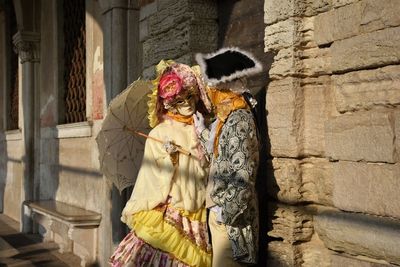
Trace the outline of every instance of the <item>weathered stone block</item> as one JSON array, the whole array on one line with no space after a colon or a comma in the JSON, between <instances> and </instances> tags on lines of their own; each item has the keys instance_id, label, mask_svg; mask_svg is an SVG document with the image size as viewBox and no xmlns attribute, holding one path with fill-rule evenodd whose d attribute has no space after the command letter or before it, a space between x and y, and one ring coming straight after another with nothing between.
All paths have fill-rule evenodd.
<instances>
[{"instance_id":1,"label":"weathered stone block","mask_svg":"<svg viewBox=\"0 0 400 267\"><path fill-rule=\"evenodd\" d=\"M332 205L333 203L332 196L333 192L332 173L332 164L325 159L309 158L302 160L301 165L301 169L302 185L299 190L302 196L303 201L326 205Z\"/></svg>"},{"instance_id":2,"label":"weathered stone block","mask_svg":"<svg viewBox=\"0 0 400 267\"><path fill-rule=\"evenodd\" d=\"M325 13L319 14L315 19L315 38L316 42L320 45L327 44L337 40L345 39L345 38L357 35L360 33L361 11L361 6L360 2L337 9L333 9Z\"/></svg>"},{"instance_id":3,"label":"weathered stone block","mask_svg":"<svg viewBox=\"0 0 400 267\"><path fill-rule=\"evenodd\" d=\"M354 114L347 114L328 120L325 126L326 155L332 159L356 161L383 162L393 163L396 161L394 151L394 145L393 140L395 140L391 116L391 113L377 112L370 111L368 112L361 112Z\"/></svg>"},{"instance_id":4,"label":"weathered stone block","mask_svg":"<svg viewBox=\"0 0 400 267\"><path fill-rule=\"evenodd\" d=\"M395 188L400 188L400 164L374 164L358 162L339 162L333 164L333 198L334 206L343 210L400 218L400 196Z\"/></svg>"},{"instance_id":5,"label":"weathered stone block","mask_svg":"<svg viewBox=\"0 0 400 267\"><path fill-rule=\"evenodd\" d=\"M343 75L336 75L332 76L333 83L333 87L335 94L335 98L338 111L342 112L353 111L363 109L370 109L375 106L390 106L400 104L400 66L389 66L374 70L368 70L348 73Z\"/></svg>"},{"instance_id":6,"label":"weathered stone block","mask_svg":"<svg viewBox=\"0 0 400 267\"><path fill-rule=\"evenodd\" d=\"M332 0L332 5L335 9L336 8L347 5L358 2L359 1L361 0Z\"/></svg>"},{"instance_id":7,"label":"weathered stone block","mask_svg":"<svg viewBox=\"0 0 400 267\"><path fill-rule=\"evenodd\" d=\"M323 156L325 153L325 140L324 131L325 123L328 117L328 107L327 105L328 97L327 93L330 88L330 79L327 78L325 84L312 84L303 86L304 94L304 116L302 142L303 144L302 155Z\"/></svg>"},{"instance_id":8,"label":"weathered stone block","mask_svg":"<svg viewBox=\"0 0 400 267\"><path fill-rule=\"evenodd\" d=\"M314 234L311 241L304 243L300 244L300 248L302 252L302 267L335 267L331 265L330 259L332 252L326 248L322 241L319 239L317 234Z\"/></svg>"},{"instance_id":9,"label":"weathered stone block","mask_svg":"<svg viewBox=\"0 0 400 267\"><path fill-rule=\"evenodd\" d=\"M274 51L293 46L297 41L297 37L295 33L301 22L301 18L292 18L285 20L269 26L265 27L265 51Z\"/></svg>"},{"instance_id":10,"label":"weathered stone block","mask_svg":"<svg viewBox=\"0 0 400 267\"><path fill-rule=\"evenodd\" d=\"M347 266L356 267L395 267L395 265L388 264L386 261L379 261L382 263L378 263L375 259L375 262L368 261L350 257L349 255L332 254L330 257L330 266L335 267Z\"/></svg>"},{"instance_id":11,"label":"weathered stone block","mask_svg":"<svg viewBox=\"0 0 400 267\"><path fill-rule=\"evenodd\" d=\"M140 15L139 20L141 21L147 18L157 12L157 1L154 1L154 2L147 4L140 8Z\"/></svg>"},{"instance_id":12,"label":"weathered stone block","mask_svg":"<svg viewBox=\"0 0 400 267\"><path fill-rule=\"evenodd\" d=\"M380 259L395 264L400 264L400 252L398 248L400 241L400 225L399 221L369 215L350 213L335 211L326 211L314 216L314 220L315 230L321 239L328 248L337 251L346 251L346 253L357 255L362 255L376 259Z\"/></svg>"},{"instance_id":13,"label":"weathered stone block","mask_svg":"<svg viewBox=\"0 0 400 267\"><path fill-rule=\"evenodd\" d=\"M363 0L365 1L356 2L352 4L318 15L315 20L315 38L318 44L325 44L357 35L400 25L400 18L398 15L400 11L400 6L396 0L383 0L378 2L373 0Z\"/></svg>"},{"instance_id":14,"label":"weathered stone block","mask_svg":"<svg viewBox=\"0 0 400 267\"><path fill-rule=\"evenodd\" d=\"M310 240L313 233L312 215L306 213L297 207L278 204L276 207L271 205L270 208L273 214L271 217L272 219L272 230L268 232L269 236L277 238L282 238L286 243L293 244L300 241L305 242Z\"/></svg>"},{"instance_id":15,"label":"weathered stone block","mask_svg":"<svg viewBox=\"0 0 400 267\"><path fill-rule=\"evenodd\" d=\"M302 185L302 181L300 164L300 160L291 159L279 158L275 158L272 160L273 174L273 179L268 179L272 182L268 186L268 191L271 196L277 199L282 202L287 203L297 203L301 202L302 198L301 194L300 189Z\"/></svg>"},{"instance_id":16,"label":"weathered stone block","mask_svg":"<svg viewBox=\"0 0 400 267\"><path fill-rule=\"evenodd\" d=\"M299 51L292 48L286 48L282 49L275 55L274 60L271 65L271 67L269 71L269 75L271 79L281 79L290 76L296 76L297 70L301 70L301 63L299 59Z\"/></svg>"},{"instance_id":17,"label":"weathered stone block","mask_svg":"<svg viewBox=\"0 0 400 267\"><path fill-rule=\"evenodd\" d=\"M277 241L272 241L268 243L268 253L267 266L282 267L287 267L300 266L302 259L302 254L298 246L296 245L286 243Z\"/></svg>"},{"instance_id":18,"label":"weathered stone block","mask_svg":"<svg viewBox=\"0 0 400 267\"><path fill-rule=\"evenodd\" d=\"M291 17L301 17L306 16L310 17L315 15L321 12L325 12L331 8L331 0L303 0L299 1L293 0L284 0L280 1L265 1L264 6L265 13L264 18L265 23L268 25L275 23L279 21L285 20Z\"/></svg>"},{"instance_id":19,"label":"weathered stone block","mask_svg":"<svg viewBox=\"0 0 400 267\"><path fill-rule=\"evenodd\" d=\"M379 67L392 64L398 64L400 61L400 27L394 27L371 33L365 34L339 41L334 42L331 47L332 59L332 72L341 72L375 67Z\"/></svg>"},{"instance_id":20,"label":"weathered stone block","mask_svg":"<svg viewBox=\"0 0 400 267\"><path fill-rule=\"evenodd\" d=\"M169 30L173 28L177 25L185 21L188 21L196 19L200 20L206 23L210 20L214 21L216 24L217 12L217 7L215 1L207 0L208 1L185 0L173 0L171 1L159 1L158 12L148 18L149 22L149 30L150 34L154 36Z\"/></svg>"},{"instance_id":21,"label":"weathered stone block","mask_svg":"<svg viewBox=\"0 0 400 267\"><path fill-rule=\"evenodd\" d=\"M274 60L269 71L269 76L273 79L281 79L288 76L302 76L315 77L321 75L326 75L331 73L330 63L331 61L330 50L325 48L325 49L314 48L308 49L297 49L293 47L285 48L280 50L274 58Z\"/></svg>"},{"instance_id":22,"label":"weathered stone block","mask_svg":"<svg viewBox=\"0 0 400 267\"><path fill-rule=\"evenodd\" d=\"M332 205L332 190L331 165L326 159L310 159L298 160L292 159L274 158L272 161L272 165L273 179L269 179L268 192L270 196L284 203L292 204L304 202L311 202L321 204Z\"/></svg>"},{"instance_id":23,"label":"weathered stone block","mask_svg":"<svg viewBox=\"0 0 400 267\"><path fill-rule=\"evenodd\" d=\"M268 87L266 97L266 108L268 113L267 118L268 130L271 146L271 155L277 157L298 157L300 150L297 140L299 136L299 129L301 121L303 117L303 109L302 92L299 79L293 78L287 78L285 79L271 82Z\"/></svg>"},{"instance_id":24,"label":"weathered stone block","mask_svg":"<svg viewBox=\"0 0 400 267\"><path fill-rule=\"evenodd\" d=\"M200 24L188 21L186 21L176 25L177 26L172 29L164 33L150 37L145 41L143 43L143 65L145 68L158 63L161 59L170 58L174 59L194 51L212 51L215 47L217 35L217 25L214 23L204 24Z\"/></svg>"}]
</instances>

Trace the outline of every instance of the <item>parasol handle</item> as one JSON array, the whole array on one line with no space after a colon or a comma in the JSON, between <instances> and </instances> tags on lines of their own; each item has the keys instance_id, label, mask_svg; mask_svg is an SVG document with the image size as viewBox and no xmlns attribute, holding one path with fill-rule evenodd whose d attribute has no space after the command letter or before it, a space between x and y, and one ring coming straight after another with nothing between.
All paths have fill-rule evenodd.
<instances>
[{"instance_id":1,"label":"parasol handle","mask_svg":"<svg viewBox=\"0 0 400 267\"><path fill-rule=\"evenodd\" d=\"M128 131L138 135L152 140L158 142L162 144L164 144L164 141L161 140L145 134L141 132L134 130L128 127L124 126L124 129ZM175 144L176 148L177 146L177 151L182 152L180 153L184 154L188 156L191 156L191 153L188 151Z\"/></svg>"}]
</instances>

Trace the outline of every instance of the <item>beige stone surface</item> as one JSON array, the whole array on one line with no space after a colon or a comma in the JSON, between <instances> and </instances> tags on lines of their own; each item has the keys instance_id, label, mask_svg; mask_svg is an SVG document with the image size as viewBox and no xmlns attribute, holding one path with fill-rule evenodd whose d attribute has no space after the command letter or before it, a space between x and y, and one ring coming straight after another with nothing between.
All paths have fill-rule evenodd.
<instances>
[{"instance_id":1,"label":"beige stone surface","mask_svg":"<svg viewBox=\"0 0 400 267\"><path fill-rule=\"evenodd\" d=\"M298 41L298 37L294 33L299 27L302 22L301 18L290 18L283 21L278 22L272 25L267 26L265 29L265 51L275 51L293 46Z\"/></svg>"},{"instance_id":2,"label":"beige stone surface","mask_svg":"<svg viewBox=\"0 0 400 267\"><path fill-rule=\"evenodd\" d=\"M277 238L282 238L284 242L291 244L301 241L301 242L305 242L310 240L313 233L313 228L312 215L307 213L299 207L291 206L280 204L274 205L270 204L269 207L271 213L272 211L272 230L268 232L269 236Z\"/></svg>"},{"instance_id":3,"label":"beige stone surface","mask_svg":"<svg viewBox=\"0 0 400 267\"><path fill-rule=\"evenodd\" d=\"M372 259L371 259L364 257L359 257L360 259L349 256L351 255L336 254L332 254L330 257L330 266L335 267L345 266L358 267L395 267L395 265L390 264L383 260L379 261Z\"/></svg>"},{"instance_id":4,"label":"beige stone surface","mask_svg":"<svg viewBox=\"0 0 400 267\"><path fill-rule=\"evenodd\" d=\"M297 49L293 47L290 47L279 50L275 56L269 71L269 76L273 79L281 79L288 76L315 77L323 75L331 74L331 57L330 50L326 48L321 49L319 48L301 49Z\"/></svg>"},{"instance_id":5,"label":"beige stone surface","mask_svg":"<svg viewBox=\"0 0 400 267\"><path fill-rule=\"evenodd\" d=\"M375 164L359 162L344 162L341 161L333 164L333 202L336 208L348 211L365 213L400 218L400 195L396 189L400 187L400 164Z\"/></svg>"},{"instance_id":6,"label":"beige stone surface","mask_svg":"<svg viewBox=\"0 0 400 267\"><path fill-rule=\"evenodd\" d=\"M271 146L271 155L278 157L295 157L299 156L300 148L298 143L300 124L303 116L302 112L303 108L302 96L302 92L299 79L293 78L287 78L279 81L272 81L267 88L266 101L266 109L268 113L267 118L268 130Z\"/></svg>"},{"instance_id":7,"label":"beige stone surface","mask_svg":"<svg viewBox=\"0 0 400 267\"><path fill-rule=\"evenodd\" d=\"M293 204L297 204L303 202L309 202L327 205L332 205L332 166L326 159L310 158L302 160L279 158L274 158L272 161L273 175L272 179L269 179L268 192L270 196L284 203Z\"/></svg>"},{"instance_id":8,"label":"beige stone surface","mask_svg":"<svg viewBox=\"0 0 400 267\"><path fill-rule=\"evenodd\" d=\"M295 159L279 158L275 158L272 160L273 174L273 178L268 180L272 182L268 186L268 190L270 195L275 198L282 202L290 204L291 203L295 204L302 200L302 195L300 191L302 184L302 176L300 164L300 161Z\"/></svg>"},{"instance_id":9,"label":"beige stone surface","mask_svg":"<svg viewBox=\"0 0 400 267\"><path fill-rule=\"evenodd\" d=\"M379 67L392 64L396 64L400 62L400 27L395 27L360 35L344 40L334 42L331 47L332 59L332 72L341 72L353 70L357 70L367 68Z\"/></svg>"},{"instance_id":10,"label":"beige stone surface","mask_svg":"<svg viewBox=\"0 0 400 267\"><path fill-rule=\"evenodd\" d=\"M377 69L352 72L341 75L336 75L332 76L336 104L338 111L342 112L353 111L363 109L370 109L376 106L392 106L400 104L400 65L394 65Z\"/></svg>"},{"instance_id":11,"label":"beige stone surface","mask_svg":"<svg viewBox=\"0 0 400 267\"><path fill-rule=\"evenodd\" d=\"M325 131L326 149L326 155L331 158L337 160L363 161L374 162L385 162L392 163L396 162L394 143L395 137L393 129L392 114L388 112L379 112L370 111L366 112L358 112L354 114L346 114L330 119L326 123Z\"/></svg>"},{"instance_id":12,"label":"beige stone surface","mask_svg":"<svg viewBox=\"0 0 400 267\"><path fill-rule=\"evenodd\" d=\"M330 259L333 252L326 248L322 241L319 239L318 235L314 233L311 240L308 242L300 244L300 248L302 253L302 267L334 267L334 265L331 265Z\"/></svg>"},{"instance_id":13,"label":"beige stone surface","mask_svg":"<svg viewBox=\"0 0 400 267\"><path fill-rule=\"evenodd\" d=\"M362 1L356 2L318 15L315 20L315 38L318 44L324 44L362 34L400 25L400 18L398 14L400 11L400 7L397 0L383 0L379 1L371 0L364 0Z\"/></svg>"},{"instance_id":14,"label":"beige stone surface","mask_svg":"<svg viewBox=\"0 0 400 267\"><path fill-rule=\"evenodd\" d=\"M316 14L327 11L331 8L331 0L303 0L299 1L293 0L283 0L281 1L264 1L264 7L265 13L264 20L267 25L269 25L286 19L292 17L314 16Z\"/></svg>"},{"instance_id":15,"label":"beige stone surface","mask_svg":"<svg viewBox=\"0 0 400 267\"><path fill-rule=\"evenodd\" d=\"M60 139L59 146L60 151L59 158L59 166L58 175L53 179L58 179L58 186L56 196L56 200L83 208L101 213L102 205L98 200L103 191L103 179L101 173L94 167L92 162L99 159L93 159L92 149L96 146L94 139L88 138L68 138L66 139ZM81 155L78 157L74 157L70 155Z\"/></svg>"},{"instance_id":16,"label":"beige stone surface","mask_svg":"<svg viewBox=\"0 0 400 267\"><path fill-rule=\"evenodd\" d=\"M324 156L325 152L325 136L324 132L325 122L328 118L329 110L328 101L330 101L328 93L330 89L330 79L327 77L321 80L322 84L311 84L303 86L304 96L304 119L303 124L302 147L302 154L306 156ZM324 80L325 83L322 82Z\"/></svg>"},{"instance_id":17,"label":"beige stone surface","mask_svg":"<svg viewBox=\"0 0 400 267\"><path fill-rule=\"evenodd\" d=\"M345 251L350 254L357 255L361 255L378 260L384 260L390 263L400 264L400 253L398 246L400 239L400 221L363 214L350 213L335 211L327 211L313 217L314 219L315 230L318 234L320 238L329 249L337 251Z\"/></svg>"},{"instance_id":18,"label":"beige stone surface","mask_svg":"<svg viewBox=\"0 0 400 267\"><path fill-rule=\"evenodd\" d=\"M301 164L302 182L302 186L300 189L303 201L326 205L332 206L333 202L332 198L334 185L332 181L332 163L326 159L322 158L309 158L302 160Z\"/></svg>"},{"instance_id":19,"label":"beige stone surface","mask_svg":"<svg viewBox=\"0 0 400 267\"><path fill-rule=\"evenodd\" d=\"M15 140L13 141L7 141L5 147L5 152L7 156L5 163L5 171L6 175L3 179L4 186L3 205L3 213L8 216L17 221L20 222L21 218L22 193L24 192L22 186L23 185L22 180L23 178L21 156L22 149L21 148L22 144L22 140Z\"/></svg>"},{"instance_id":20,"label":"beige stone surface","mask_svg":"<svg viewBox=\"0 0 400 267\"><path fill-rule=\"evenodd\" d=\"M302 259L302 255L300 250L297 245L290 244L278 241L272 241L268 243L268 253L267 266L281 267L285 267L300 266Z\"/></svg>"},{"instance_id":21,"label":"beige stone surface","mask_svg":"<svg viewBox=\"0 0 400 267\"><path fill-rule=\"evenodd\" d=\"M347 5L358 2L358 1L362 1L360 0L332 0L332 5L335 9L336 8Z\"/></svg>"},{"instance_id":22,"label":"beige stone surface","mask_svg":"<svg viewBox=\"0 0 400 267\"><path fill-rule=\"evenodd\" d=\"M279 50L275 56L273 61L269 70L269 74L270 78L276 80L285 78L289 76L295 76L301 68L301 61L299 60L301 52L296 50L292 47Z\"/></svg>"}]
</instances>

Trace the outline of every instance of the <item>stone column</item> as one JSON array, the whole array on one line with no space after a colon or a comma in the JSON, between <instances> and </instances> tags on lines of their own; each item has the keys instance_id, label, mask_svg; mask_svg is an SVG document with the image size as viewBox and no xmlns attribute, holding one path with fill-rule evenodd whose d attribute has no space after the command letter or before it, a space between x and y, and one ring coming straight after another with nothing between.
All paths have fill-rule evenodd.
<instances>
[{"instance_id":1,"label":"stone column","mask_svg":"<svg viewBox=\"0 0 400 267\"><path fill-rule=\"evenodd\" d=\"M131 82L138 77L133 77L133 73L140 73L134 68L141 68L137 58L138 50L138 34L139 12L137 1L117 0L110 0L108 1L100 1L103 15L104 61L104 75L107 104ZM108 197L104 206L104 210L103 214L110 216L101 220L108 225L110 240L104 240L103 245L100 249L105 260L110 256L115 247L126 234L128 228L120 220L121 212L130 194L125 191L120 193L116 187L106 182L107 187Z\"/></svg>"},{"instance_id":2,"label":"stone column","mask_svg":"<svg viewBox=\"0 0 400 267\"><path fill-rule=\"evenodd\" d=\"M22 91L21 95L22 103L21 107L22 109L21 119L22 125L23 142L22 165L23 170L22 197L22 201L31 200L35 199L35 182L34 167L35 161L34 152L34 148L35 124L35 90L36 78L35 71L37 68L36 66L39 61L39 43L40 37L38 33L34 32L19 31L14 35L13 40L17 53L19 54L20 62L22 66ZM31 232L33 224L30 216L23 209L21 212L21 232Z\"/></svg>"}]
</instances>

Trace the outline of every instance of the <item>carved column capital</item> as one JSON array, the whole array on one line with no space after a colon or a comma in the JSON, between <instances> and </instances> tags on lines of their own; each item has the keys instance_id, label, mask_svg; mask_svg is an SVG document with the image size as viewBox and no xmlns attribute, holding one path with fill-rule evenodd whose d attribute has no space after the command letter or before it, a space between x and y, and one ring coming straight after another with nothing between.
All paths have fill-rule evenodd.
<instances>
[{"instance_id":1,"label":"carved column capital","mask_svg":"<svg viewBox=\"0 0 400 267\"><path fill-rule=\"evenodd\" d=\"M14 49L19 55L19 56L21 60L21 64L27 62L39 62L40 58L39 57L40 48L39 46L40 40L40 36L38 33L34 32L30 32L18 31L13 37Z\"/></svg>"}]
</instances>

